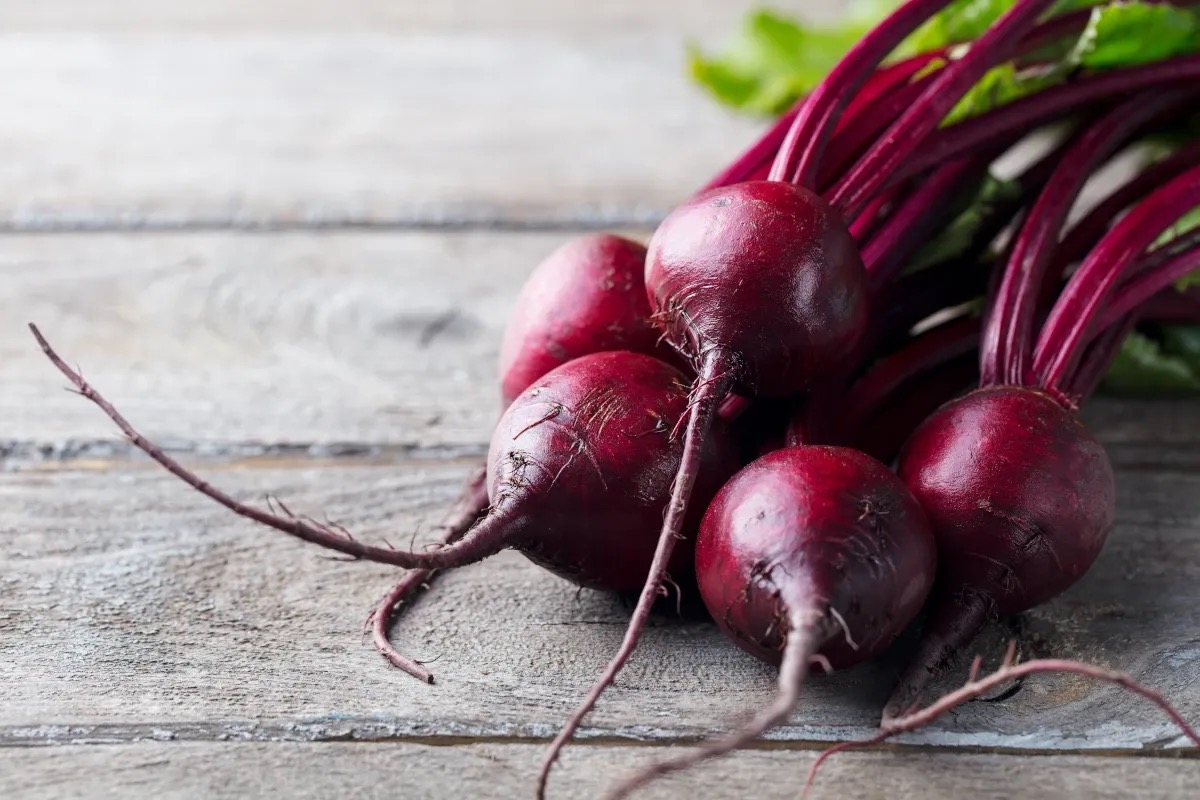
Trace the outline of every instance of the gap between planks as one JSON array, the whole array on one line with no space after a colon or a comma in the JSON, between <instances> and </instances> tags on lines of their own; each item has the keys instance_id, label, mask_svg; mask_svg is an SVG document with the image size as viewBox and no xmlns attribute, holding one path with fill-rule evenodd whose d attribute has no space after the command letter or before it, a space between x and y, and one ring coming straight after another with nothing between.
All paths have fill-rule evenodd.
<instances>
[{"instance_id":1,"label":"gap between planks","mask_svg":"<svg viewBox=\"0 0 1200 800\"><path fill-rule=\"evenodd\" d=\"M355 729L332 733L320 725L316 734L306 735L315 729L293 721L275 726L254 723L218 722L183 724L174 723L129 725L84 725L54 724L37 727L25 726L0 727L0 748L91 747L149 743L311 744L407 745L437 747L459 747L486 744L511 745L546 745L551 738L519 730L511 734L447 735L418 734L398 735L371 730L379 723L369 720L346 720ZM1200 760L1200 749L1148 745L1141 748L1044 748L994 745L986 746L966 744L949 747L928 743L893 741L861 747L860 752L954 753L1007 756L1073 756L1103 758L1143 758ZM572 741L572 747L623 748L693 747L709 739L704 736L672 736L650 739L601 733L583 727ZM781 739L759 738L740 748L747 751L820 752L843 739Z\"/></svg>"}]
</instances>

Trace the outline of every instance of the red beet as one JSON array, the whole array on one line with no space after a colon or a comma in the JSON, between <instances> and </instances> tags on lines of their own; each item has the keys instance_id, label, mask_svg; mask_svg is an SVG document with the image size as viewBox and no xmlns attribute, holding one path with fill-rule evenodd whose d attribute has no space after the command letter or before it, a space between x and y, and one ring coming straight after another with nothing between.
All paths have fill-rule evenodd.
<instances>
[{"instance_id":1,"label":"red beet","mask_svg":"<svg viewBox=\"0 0 1200 800\"><path fill-rule=\"evenodd\" d=\"M687 381L679 371L651 357L624 351L585 356L552 371L515 399L498 424L490 447L488 478L492 512L468 537L490 537L489 528L504 531L501 538L546 568L580 585L622 591L641 589L652 559L671 483L680 460L681 442L671 434L687 405ZM736 450L723 423L704 449L697 492L707 502L737 466ZM691 573L691 536L669 564L674 574ZM684 531L695 531L703 506L686 523Z\"/></svg>"},{"instance_id":2,"label":"red beet","mask_svg":"<svg viewBox=\"0 0 1200 800\"><path fill-rule=\"evenodd\" d=\"M660 335L649 321L650 311L643 281L645 246L614 234L598 233L577 237L558 248L539 264L526 280L504 333L499 360L502 408L507 408L519 394L551 370L581 356L599 352L625 350L654 355L677 364L679 359L660 341ZM391 663L428 682L432 677L427 670L397 651L386 639L395 608L434 576L432 571L420 570L404 577L373 612L369 620L377 648ZM485 461L463 490L455 505L456 509L443 526L441 545L453 544L488 510Z\"/></svg>"},{"instance_id":3,"label":"red beet","mask_svg":"<svg viewBox=\"0 0 1200 800\"><path fill-rule=\"evenodd\" d=\"M719 379L750 394L777 397L795 395L854 355L867 325L866 280L862 262L844 221L819 196L801 187L774 181L754 181L708 191L677 207L662 223L651 240L646 263L646 284L653 310L670 344L708 379Z\"/></svg>"},{"instance_id":4,"label":"red beet","mask_svg":"<svg viewBox=\"0 0 1200 800\"><path fill-rule=\"evenodd\" d=\"M647 248L638 243L612 234L600 233L576 237L553 252L536 267L524 284L504 334L499 360L503 408L508 406L523 390L554 368L581 356L599 352L624 350L672 358L668 349L659 344L660 335L651 322L643 276Z\"/></svg>"},{"instance_id":5,"label":"red beet","mask_svg":"<svg viewBox=\"0 0 1200 800\"><path fill-rule=\"evenodd\" d=\"M794 707L811 659L821 660L834 668L848 667L875 656L889 646L921 609L933 583L936 563L933 539L923 510L901 481L882 464L858 451L839 447L798 446L772 452L744 468L720 490L704 516L696 546L696 567L700 590L709 612L728 636L745 650L770 663L781 664L778 696L744 729L677 758L661 761L634 775L609 796L623 796L657 776L682 769L740 747L786 719Z\"/></svg>"},{"instance_id":6,"label":"red beet","mask_svg":"<svg viewBox=\"0 0 1200 800\"><path fill-rule=\"evenodd\" d=\"M901 455L899 473L925 509L937 538L940 562L939 585L930 627L913 662L913 672L906 676L885 710L885 719L903 714L914 703L921 688L992 618L1025 611L1049 600L1074 584L1097 558L1115 518L1115 478L1104 449L1069 408L1042 390L1024 387L998 386L979 389L946 405L916 429Z\"/></svg>"},{"instance_id":7,"label":"red beet","mask_svg":"<svg viewBox=\"0 0 1200 800\"><path fill-rule=\"evenodd\" d=\"M720 627L745 650L772 664L781 661L791 619L816 615L811 651L823 654L834 668L848 667L880 654L916 615L931 587L936 563L932 535L920 505L895 474L873 458L849 448L799 445L770 453L743 469L718 493L704 517L697 542L696 571L703 600Z\"/></svg>"}]
</instances>

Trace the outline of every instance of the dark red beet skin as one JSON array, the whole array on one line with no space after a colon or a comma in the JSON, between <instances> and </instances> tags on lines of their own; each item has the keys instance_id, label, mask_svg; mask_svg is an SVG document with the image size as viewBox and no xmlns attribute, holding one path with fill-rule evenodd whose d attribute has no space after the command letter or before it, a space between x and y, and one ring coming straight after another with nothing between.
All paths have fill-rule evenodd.
<instances>
[{"instance_id":1,"label":"dark red beet skin","mask_svg":"<svg viewBox=\"0 0 1200 800\"><path fill-rule=\"evenodd\" d=\"M933 540L921 507L897 477L882 464L860 452L838 447L798 446L772 452L744 468L721 489L704 516L696 546L696 568L700 589L707 608L724 632L743 649L770 663L779 664L788 626L786 609L808 606L827 616L820 633L820 651L836 669L851 666L881 653L917 615L933 584L936 562ZM840 615L841 622L827 613L828 608ZM847 633L857 648L848 645Z\"/></svg>"},{"instance_id":2,"label":"dark red beet skin","mask_svg":"<svg viewBox=\"0 0 1200 800\"><path fill-rule=\"evenodd\" d=\"M962 589L985 594L994 614L1009 615L1037 606L1062 592L1082 576L1097 558L1115 518L1115 479L1105 450L1071 411L1044 392L1032 388L992 387L979 389L945 406L915 430L902 454L898 472L928 513L938 545L942 580L950 590Z\"/></svg>"},{"instance_id":3,"label":"dark red beet skin","mask_svg":"<svg viewBox=\"0 0 1200 800\"><path fill-rule=\"evenodd\" d=\"M1074 584L1095 561L1115 520L1115 480L1105 449L1079 421L1076 413L1039 388L997 386L979 389L946 405L916 429L902 452L898 472L928 514L938 548L940 571L934 614L921 646L884 712L885 720L901 715L915 702L924 686L980 631L989 618L1023 612L1049 600Z\"/></svg>"},{"instance_id":4,"label":"dark red beet skin","mask_svg":"<svg viewBox=\"0 0 1200 800\"><path fill-rule=\"evenodd\" d=\"M490 447L488 477L493 516L504 520L507 541L538 564L579 585L621 591L641 589L654 553L672 480L679 465L683 443L670 437L688 402L687 378L676 369L648 356L623 351L585 356L547 374L515 399L498 424ZM696 490L698 502L685 527L687 538L674 552L670 565L673 574L690 574L693 567L692 537L707 502L738 466L736 449L725 425L717 421L705 447Z\"/></svg>"},{"instance_id":5,"label":"dark red beet skin","mask_svg":"<svg viewBox=\"0 0 1200 800\"><path fill-rule=\"evenodd\" d=\"M659 343L660 334L649 321L650 313L643 279L646 251L642 244L611 234L601 233L577 237L557 249L536 267L522 288L502 342L499 361L504 408L526 388L554 368L582 355L605 351L626 350L672 358L669 349Z\"/></svg>"},{"instance_id":6,"label":"dark red beet skin","mask_svg":"<svg viewBox=\"0 0 1200 800\"><path fill-rule=\"evenodd\" d=\"M841 366L854 354L867 327L867 281L858 250L845 224L824 200L804 188L782 182L754 181L706 191L673 210L658 228L648 247L645 281L653 310L671 345L701 373L701 365L713 349L724 351L733 361L736 386L756 395L787 396L803 391L813 379Z\"/></svg>"}]
</instances>

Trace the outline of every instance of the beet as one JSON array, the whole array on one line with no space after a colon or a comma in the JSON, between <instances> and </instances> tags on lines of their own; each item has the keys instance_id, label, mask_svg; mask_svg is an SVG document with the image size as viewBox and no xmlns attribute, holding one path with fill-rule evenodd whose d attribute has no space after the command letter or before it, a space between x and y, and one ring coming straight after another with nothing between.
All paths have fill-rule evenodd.
<instances>
[{"instance_id":1,"label":"beet","mask_svg":"<svg viewBox=\"0 0 1200 800\"><path fill-rule=\"evenodd\" d=\"M696 570L703 601L722 630L743 649L770 663L781 664L778 694L744 729L685 754L651 765L620 784L611 797L624 796L654 778L734 750L786 720L796 704L811 660L830 668L845 668L872 658L887 648L919 612L933 584L936 564L934 541L923 510L901 481L883 465L861 452L841 447L799 446L775 451L746 466L720 490L704 516L696 546Z\"/></svg>"},{"instance_id":2,"label":"beet","mask_svg":"<svg viewBox=\"0 0 1200 800\"><path fill-rule=\"evenodd\" d=\"M584 355L607 351L630 351L672 359L670 351L659 343L660 334L651 323L643 276L647 248L637 242L605 232L576 237L554 251L534 269L523 286L503 336L499 359L503 408L508 406L519 394L552 369Z\"/></svg>"},{"instance_id":3,"label":"beet","mask_svg":"<svg viewBox=\"0 0 1200 800\"><path fill-rule=\"evenodd\" d=\"M935 565L934 543L922 508L900 480L880 462L854 449L823 446L795 446L772 452L743 469L720 490L704 517L696 546L696 570L701 594L714 620L740 646L760 659L778 665L783 655L791 618L818 615L812 651L821 653L835 669L848 667L879 655L917 614L932 585Z\"/></svg>"},{"instance_id":4,"label":"beet","mask_svg":"<svg viewBox=\"0 0 1200 800\"><path fill-rule=\"evenodd\" d=\"M868 323L866 276L854 242L841 218L819 196L804 188L780 182L756 181L710 190L679 206L663 221L650 241L646 265L646 283L655 317L670 345L690 362L697 373L748 393L777 398L798 393L854 355Z\"/></svg>"},{"instance_id":5,"label":"beet","mask_svg":"<svg viewBox=\"0 0 1200 800\"><path fill-rule=\"evenodd\" d=\"M916 428L900 457L899 474L926 510L937 537L940 565L934 615L913 663L929 675L905 677L906 690L891 698L884 717L902 715L917 699L916 692L992 619L1035 608L1070 587L1088 570L1100 552L1115 519L1115 478L1104 448L1084 427L1074 412L1043 391L1027 387L999 386L982 388L949 403Z\"/></svg>"},{"instance_id":6,"label":"beet","mask_svg":"<svg viewBox=\"0 0 1200 800\"><path fill-rule=\"evenodd\" d=\"M553 369L582 356L600 352L624 350L653 355L680 365L681 361L660 341L660 335L649 321L650 311L643 280L646 247L634 241L605 232L573 238L546 257L526 279L504 333L499 358L502 409L507 408L523 391ZM431 570L418 570L416 574L404 576L367 618L376 648L393 664L425 681L432 680L428 671L396 650L386 637L395 609L434 576ZM443 524L440 545L457 542L485 513L489 505L485 462L464 487L449 518Z\"/></svg>"}]
</instances>

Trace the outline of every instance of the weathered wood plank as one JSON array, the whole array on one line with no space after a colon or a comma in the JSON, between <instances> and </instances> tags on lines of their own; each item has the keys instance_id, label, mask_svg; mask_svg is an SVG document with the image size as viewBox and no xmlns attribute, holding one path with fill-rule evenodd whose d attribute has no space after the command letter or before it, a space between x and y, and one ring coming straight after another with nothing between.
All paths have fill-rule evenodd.
<instances>
[{"instance_id":1,"label":"weathered wood plank","mask_svg":"<svg viewBox=\"0 0 1200 800\"><path fill-rule=\"evenodd\" d=\"M0 227L46 229L520 225L607 225L656 219L748 145L760 125L730 116L689 83L683 70L685 24L677 28L558 29L444 32L249 33L227 37L189 31L138 36L59 32L8 35L0 40L0 73L21 76L0 86L0 104L19 111L0 118L0 143L6 155L0 170Z\"/></svg>"},{"instance_id":2,"label":"weathered wood plank","mask_svg":"<svg viewBox=\"0 0 1200 800\"><path fill-rule=\"evenodd\" d=\"M238 798L268 794L295 798L359 797L392 799L400 789L407 798L528 796L542 748L532 745L481 744L435 747L410 744L302 744L274 745L150 743L115 747L70 747L35 750L0 749L0 793L12 800L57 800L144 797L165 798ZM1035 757L900 751L844 755L828 763L810 795L811 800L850 800L954 798L1052 800L1067 797L1161 799L1191 797L1200 778L1200 762L1172 759L1153 760L1070 756ZM812 751L748 751L649 787L637 796L646 800L696 796L753 797L762 800L794 800L800 793ZM551 795L556 798L595 798L631 766L663 753L666 748L592 747L569 751L555 777Z\"/></svg>"},{"instance_id":3,"label":"weathered wood plank","mask_svg":"<svg viewBox=\"0 0 1200 800\"><path fill-rule=\"evenodd\" d=\"M551 30L593 34L635 30L667 31L674 34L727 36L750 3L725 0L657 0L651 4L637 0L608 0L603 3L564 3L553 0L507 0L502 4L487 0L445 0L435 3L404 0L260 0L251 4L238 0L178 0L169 4L150 0L49 0L37 3L9 2L0 4L0 30L21 32L78 31L125 33L195 31L224 35L250 31L338 33L348 31L438 32ZM823 3L791 1L775 6L814 20L834 18L845 5L845 0Z\"/></svg>"},{"instance_id":4,"label":"weathered wood plank","mask_svg":"<svg viewBox=\"0 0 1200 800\"><path fill-rule=\"evenodd\" d=\"M63 383L44 360L22 323L36 320L54 343L149 432L185 440L446 445L478 448L486 439L498 402L495 363L500 333L523 278L542 257L568 237L563 234L416 234L381 234L12 236L6 239L0 272L8 288L0 299L0 354L6 374L0 398L3 437L29 442L111 439L112 431L79 399L59 390Z\"/></svg>"},{"instance_id":5,"label":"weathered wood plank","mask_svg":"<svg viewBox=\"0 0 1200 800\"><path fill-rule=\"evenodd\" d=\"M440 685L429 687L391 669L358 638L362 619L394 573L380 567L325 561L312 549L239 522L158 472L126 468L0 475L0 744L116 742L148 738L286 740L483 736L545 737L554 731L618 643L626 614L618 599L592 592L579 593L511 553L446 576L396 630L401 645L434 663ZM1200 719L1200 475L1135 472L1120 474L1120 524L1104 554L1085 580L1066 596L1029 616L1023 634L1024 652L1082 658L1126 670L1164 691L1190 719ZM769 697L773 671L741 653L702 620L680 621L667 614L658 619L639 652L591 720L586 735L671 741L709 734ZM1116 690L1070 678L1033 678L1010 700L970 705L908 742L1031 750L1159 750L1180 740L1156 710ZM466 464L413 461L384 466L206 470L218 482L249 498L276 492L300 512L327 513L369 539L389 534L398 545L449 500ZM867 735L897 669L898 654L888 661L812 682L800 711L774 738L801 742ZM980 646L994 659L1010 632L997 626Z\"/></svg>"},{"instance_id":6,"label":"weathered wood plank","mask_svg":"<svg viewBox=\"0 0 1200 800\"><path fill-rule=\"evenodd\" d=\"M409 452L480 453L497 404L495 361L501 333L521 283L535 263L570 234L307 233L257 235L207 234L8 236L0 258L0 319L0 361L5 366L0 405L0 464L10 467L122 456L110 426L87 404L59 389L64 383L37 350L22 323L36 320L54 343L148 432L204 456L290 458L305 454L389 458ZM1086 414L1118 463L1200 469L1200 403L1186 402L1097 402Z\"/></svg>"}]
</instances>

